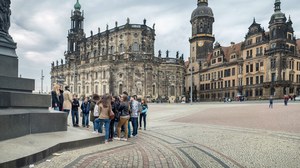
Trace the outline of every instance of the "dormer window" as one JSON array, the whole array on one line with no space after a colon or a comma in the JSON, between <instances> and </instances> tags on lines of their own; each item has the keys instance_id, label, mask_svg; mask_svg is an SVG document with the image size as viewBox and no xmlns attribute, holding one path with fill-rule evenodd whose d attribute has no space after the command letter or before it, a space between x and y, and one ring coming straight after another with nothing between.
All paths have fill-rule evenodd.
<instances>
[{"instance_id":1,"label":"dormer window","mask_svg":"<svg viewBox=\"0 0 300 168\"><path fill-rule=\"evenodd\" d=\"M260 43L262 41L262 37L260 36L258 37L256 37L256 43Z\"/></svg>"},{"instance_id":2,"label":"dormer window","mask_svg":"<svg viewBox=\"0 0 300 168\"><path fill-rule=\"evenodd\" d=\"M292 38L292 34L288 33L288 37L287 35L288 40L294 40Z\"/></svg>"},{"instance_id":3,"label":"dormer window","mask_svg":"<svg viewBox=\"0 0 300 168\"><path fill-rule=\"evenodd\" d=\"M212 64L215 64L216 63L216 59L213 59L212 62Z\"/></svg>"},{"instance_id":4,"label":"dormer window","mask_svg":"<svg viewBox=\"0 0 300 168\"><path fill-rule=\"evenodd\" d=\"M250 40L247 40L247 45L252 45L252 39L248 39Z\"/></svg>"}]
</instances>

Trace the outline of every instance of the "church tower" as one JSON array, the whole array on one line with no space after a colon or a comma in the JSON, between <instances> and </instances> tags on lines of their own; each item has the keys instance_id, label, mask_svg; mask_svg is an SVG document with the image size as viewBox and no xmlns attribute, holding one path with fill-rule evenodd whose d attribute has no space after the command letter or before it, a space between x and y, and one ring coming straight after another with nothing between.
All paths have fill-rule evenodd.
<instances>
[{"instance_id":1,"label":"church tower","mask_svg":"<svg viewBox=\"0 0 300 168\"><path fill-rule=\"evenodd\" d=\"M212 9L208 6L208 0L198 0L198 4L197 2L198 7L194 10L191 17L192 31L192 36L189 41L190 41L191 56L192 62L201 62L206 60L207 58L208 53L212 51L213 49L213 44L215 40L214 36L213 35L213 29L214 17Z\"/></svg>"},{"instance_id":2,"label":"church tower","mask_svg":"<svg viewBox=\"0 0 300 168\"><path fill-rule=\"evenodd\" d=\"M187 69L186 73L191 75L186 75L186 89L185 93L187 97L189 97L193 100L197 100L199 96L200 84L200 78L199 74L201 69L205 66L207 59L208 55L213 51L213 44L215 40L213 34L213 30L214 16L212 10L208 5L208 0L197 0L197 8L193 12L191 16L191 20L190 21L192 25L192 36L189 40L190 44L190 51L189 66Z\"/></svg>"},{"instance_id":3,"label":"church tower","mask_svg":"<svg viewBox=\"0 0 300 168\"><path fill-rule=\"evenodd\" d=\"M292 85L291 81L293 81L295 75L294 72L294 60L293 60L296 55L296 39L294 35L294 32L291 19L287 20L285 14L281 12L281 4L280 0L275 0L274 7L274 12L270 19L269 26L269 49L265 52L269 57L269 63L268 63L270 72L268 72L269 80L272 83L271 88L270 95L274 95L275 93L279 95L283 95L287 94L289 90L288 88Z\"/></svg>"},{"instance_id":4,"label":"church tower","mask_svg":"<svg viewBox=\"0 0 300 168\"><path fill-rule=\"evenodd\" d=\"M75 61L76 62L80 60L79 55L80 57L80 52L79 45L81 41L81 40L85 38L85 35L83 27L84 15L82 11L81 13L81 6L79 2L79 0L77 0L76 4L74 6L75 11L72 11L71 14L71 28L68 32L68 45L67 50L65 54L66 62L70 64L71 63Z\"/></svg>"}]
</instances>

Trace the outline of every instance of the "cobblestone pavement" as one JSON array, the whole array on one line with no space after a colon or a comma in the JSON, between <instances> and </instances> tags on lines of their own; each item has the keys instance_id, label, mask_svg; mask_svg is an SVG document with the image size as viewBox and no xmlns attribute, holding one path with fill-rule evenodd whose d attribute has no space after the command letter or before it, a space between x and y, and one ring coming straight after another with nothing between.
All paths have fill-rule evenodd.
<instances>
[{"instance_id":1,"label":"cobblestone pavement","mask_svg":"<svg viewBox=\"0 0 300 168\"><path fill-rule=\"evenodd\" d=\"M52 156L35 165L35 167L117 167L158 167L186 167L236 168L249 167L257 168L261 167L298 168L300 163L300 121L300 115L299 104L295 103L285 107L278 106L271 110L265 107L261 104L197 104L191 105L185 104L169 105L150 105L150 110L148 116L148 126L147 131L143 130L139 131L138 137L130 138L127 142L115 141L105 144L99 142L99 145L85 148L68 151L62 151L59 156Z\"/></svg>"}]
</instances>

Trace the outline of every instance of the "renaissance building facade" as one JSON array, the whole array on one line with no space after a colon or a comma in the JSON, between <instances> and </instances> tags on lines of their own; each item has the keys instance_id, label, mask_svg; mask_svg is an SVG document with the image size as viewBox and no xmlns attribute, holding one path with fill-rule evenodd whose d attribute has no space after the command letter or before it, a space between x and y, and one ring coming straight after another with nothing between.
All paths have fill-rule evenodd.
<instances>
[{"instance_id":1,"label":"renaissance building facade","mask_svg":"<svg viewBox=\"0 0 300 168\"><path fill-rule=\"evenodd\" d=\"M281 4L280 0L276 0L274 6L274 12L271 16L267 31L254 19L247 32L244 41L237 43L232 42L230 46L225 47L215 41L213 34L213 27L214 17L212 9L208 5L208 0L198 0L198 7L193 11L191 19L192 29L192 36L190 39L190 52L189 63L186 69L186 78L185 83L187 92L185 96L190 97L191 92L194 101L201 101L222 100L226 98L234 99L238 96L242 95L250 99L268 99L271 95L275 98L282 98L286 95L292 96L300 94L300 39L297 40L294 34L293 24L291 18L287 18L281 11Z\"/></svg>"},{"instance_id":2,"label":"renaissance building facade","mask_svg":"<svg viewBox=\"0 0 300 168\"><path fill-rule=\"evenodd\" d=\"M75 10L71 13L71 28L68 33L68 47L65 53L65 61L61 60L61 64L57 61L52 63L51 78L51 83L59 83L64 86L69 85L72 93L76 93L82 96L89 96L95 93L102 95L108 93L114 95L122 94L123 91L127 91L131 95L137 95L142 98L146 98L149 100L160 98L165 99L169 98L170 102L181 98L184 90L184 81L185 69L183 55L180 56L178 51L175 58L169 57L169 51L166 51L166 56L162 57L161 51L158 52L158 56L155 56L154 48L155 36L155 23L152 27L146 26L146 20L143 21L143 24L131 24L129 18L125 25L118 26L116 21L115 27L111 29L107 26L105 30L101 32L100 27L95 35L91 30L90 37L86 37L83 26L84 16L81 6L78 1L74 6Z\"/></svg>"}]
</instances>

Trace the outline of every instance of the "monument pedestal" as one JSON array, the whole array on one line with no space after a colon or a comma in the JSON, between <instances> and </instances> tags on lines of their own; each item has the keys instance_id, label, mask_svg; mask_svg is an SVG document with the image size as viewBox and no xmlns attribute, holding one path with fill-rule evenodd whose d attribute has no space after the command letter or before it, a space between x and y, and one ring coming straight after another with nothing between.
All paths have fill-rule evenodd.
<instances>
[{"instance_id":1,"label":"monument pedestal","mask_svg":"<svg viewBox=\"0 0 300 168\"><path fill-rule=\"evenodd\" d=\"M67 114L63 112L49 112L48 108L51 104L50 95L43 95L31 94L35 87L35 84L33 79L18 78L18 58L15 51L16 47L16 43L14 43L11 37L7 34L0 32L0 141L18 137L30 134L63 131L67 131Z\"/></svg>"},{"instance_id":2,"label":"monument pedestal","mask_svg":"<svg viewBox=\"0 0 300 168\"><path fill-rule=\"evenodd\" d=\"M18 77L18 56L16 55L16 51L17 45L12 39L9 35L2 32L0 32L0 58L1 56L0 63L0 76Z\"/></svg>"}]
</instances>

